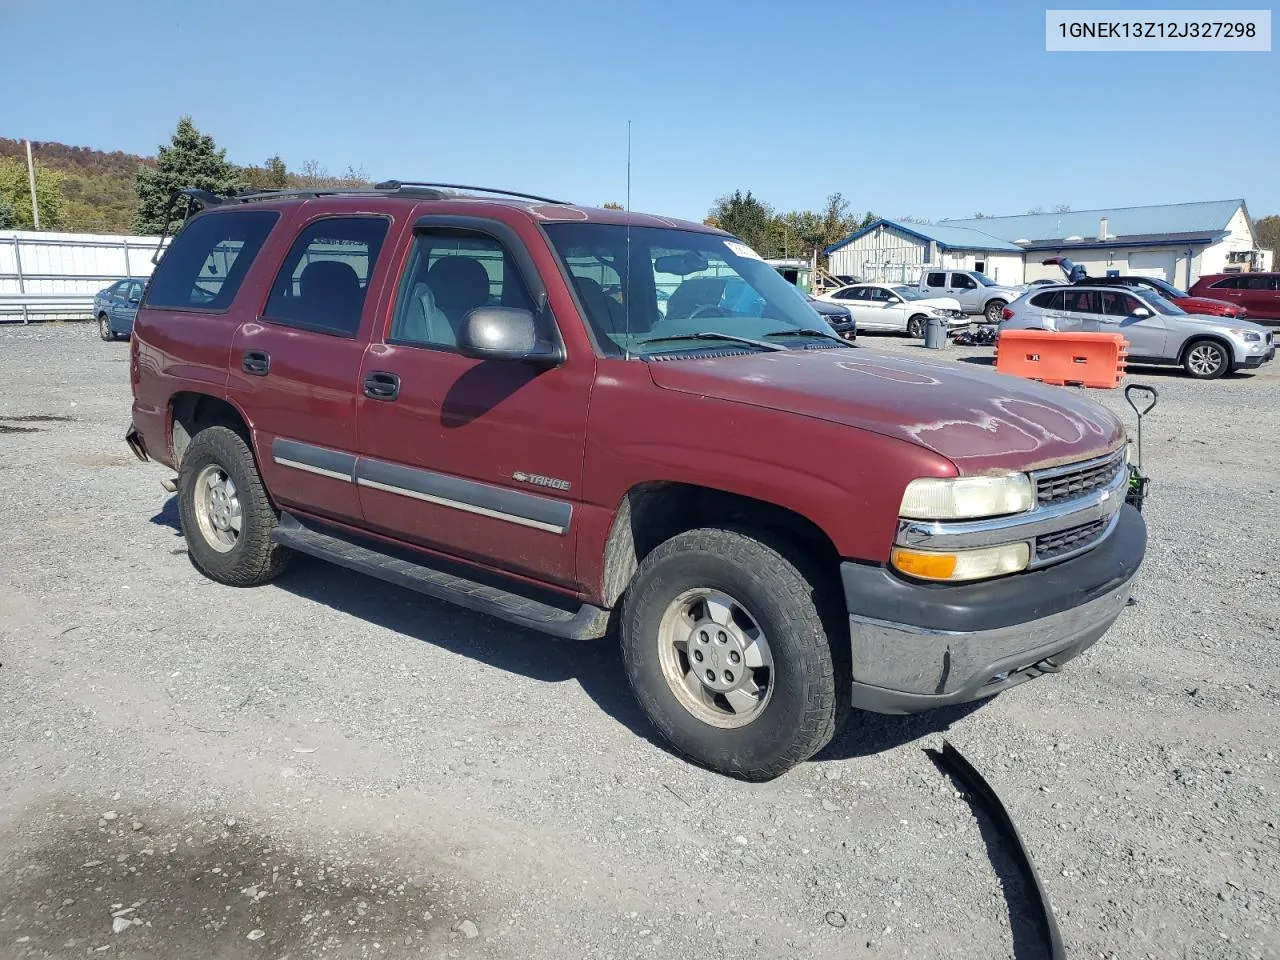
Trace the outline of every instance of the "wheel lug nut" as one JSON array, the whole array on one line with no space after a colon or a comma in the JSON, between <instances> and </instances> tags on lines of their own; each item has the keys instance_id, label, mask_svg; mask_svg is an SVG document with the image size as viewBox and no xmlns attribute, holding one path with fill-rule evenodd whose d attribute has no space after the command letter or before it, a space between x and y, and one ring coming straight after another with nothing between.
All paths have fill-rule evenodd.
<instances>
[{"instance_id":1,"label":"wheel lug nut","mask_svg":"<svg viewBox=\"0 0 1280 960\"><path fill-rule=\"evenodd\" d=\"M693 656L694 660L698 662L702 662L704 658L703 653L699 650L693 650Z\"/></svg>"},{"instance_id":2,"label":"wheel lug nut","mask_svg":"<svg viewBox=\"0 0 1280 960\"><path fill-rule=\"evenodd\" d=\"M727 643L727 635L722 631L717 633L717 641L721 644Z\"/></svg>"},{"instance_id":3,"label":"wheel lug nut","mask_svg":"<svg viewBox=\"0 0 1280 960\"><path fill-rule=\"evenodd\" d=\"M725 671L723 675L725 683L731 683L734 681L734 677L733 673L729 671Z\"/></svg>"},{"instance_id":4,"label":"wheel lug nut","mask_svg":"<svg viewBox=\"0 0 1280 960\"><path fill-rule=\"evenodd\" d=\"M715 679L715 673L711 670L707 670L705 674L708 681L714 683Z\"/></svg>"},{"instance_id":5,"label":"wheel lug nut","mask_svg":"<svg viewBox=\"0 0 1280 960\"><path fill-rule=\"evenodd\" d=\"M739 663L741 659L740 654L736 651L730 651L729 656L729 661L735 664Z\"/></svg>"},{"instance_id":6,"label":"wheel lug nut","mask_svg":"<svg viewBox=\"0 0 1280 960\"><path fill-rule=\"evenodd\" d=\"M709 642L709 634L705 631L700 631L698 636L699 642L704 643Z\"/></svg>"}]
</instances>

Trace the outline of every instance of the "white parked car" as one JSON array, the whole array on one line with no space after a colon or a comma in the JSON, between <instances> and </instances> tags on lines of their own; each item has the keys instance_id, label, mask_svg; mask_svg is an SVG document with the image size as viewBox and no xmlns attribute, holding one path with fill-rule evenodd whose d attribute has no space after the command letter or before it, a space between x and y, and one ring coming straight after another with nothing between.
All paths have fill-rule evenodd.
<instances>
[{"instance_id":1,"label":"white parked car","mask_svg":"<svg viewBox=\"0 0 1280 960\"><path fill-rule=\"evenodd\" d=\"M859 283L843 287L818 298L844 306L850 310L859 331L884 331L903 332L912 337L923 337L927 318L938 317L946 321L949 329L970 323L956 298L928 296L909 286L900 284Z\"/></svg>"}]
</instances>

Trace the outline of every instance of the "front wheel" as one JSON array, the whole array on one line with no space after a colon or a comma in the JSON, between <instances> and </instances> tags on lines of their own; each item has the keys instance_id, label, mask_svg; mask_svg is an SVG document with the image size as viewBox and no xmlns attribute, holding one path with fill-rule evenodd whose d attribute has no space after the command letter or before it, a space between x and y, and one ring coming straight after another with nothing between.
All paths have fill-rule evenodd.
<instances>
[{"instance_id":1,"label":"front wheel","mask_svg":"<svg viewBox=\"0 0 1280 960\"><path fill-rule=\"evenodd\" d=\"M910 338L922 338L924 335L926 318L922 315L917 315L910 318L908 321L906 333Z\"/></svg>"},{"instance_id":2,"label":"front wheel","mask_svg":"<svg viewBox=\"0 0 1280 960\"><path fill-rule=\"evenodd\" d=\"M790 550L760 534L738 529L704 528L682 533L660 545L644 559L624 600L621 622L622 654L628 678L642 708L667 741L684 756L715 771L748 780L770 780L809 758L829 742L848 708L849 692L847 625L820 576L802 572Z\"/></svg>"},{"instance_id":3,"label":"front wheel","mask_svg":"<svg viewBox=\"0 0 1280 960\"><path fill-rule=\"evenodd\" d=\"M268 582L283 572L291 552L271 539L278 519L260 478L253 455L245 439L227 427L213 425L196 434L183 455L179 476L179 514L190 557L195 566L210 579L232 586L252 586Z\"/></svg>"},{"instance_id":4,"label":"front wheel","mask_svg":"<svg viewBox=\"0 0 1280 960\"><path fill-rule=\"evenodd\" d=\"M1007 304L1002 300L992 300L986 305L984 313L986 320L989 324L998 324L1002 318L1002 312Z\"/></svg>"},{"instance_id":5,"label":"front wheel","mask_svg":"<svg viewBox=\"0 0 1280 960\"><path fill-rule=\"evenodd\" d=\"M114 334L110 325L109 319L105 313L99 315L98 320L98 329L100 337L103 341L111 341L115 339Z\"/></svg>"},{"instance_id":6,"label":"front wheel","mask_svg":"<svg viewBox=\"0 0 1280 960\"><path fill-rule=\"evenodd\" d=\"M1231 359L1226 348L1218 342L1210 340L1203 340L1192 344L1185 355L1183 363L1184 368L1191 377L1198 379L1217 379L1230 370Z\"/></svg>"}]
</instances>

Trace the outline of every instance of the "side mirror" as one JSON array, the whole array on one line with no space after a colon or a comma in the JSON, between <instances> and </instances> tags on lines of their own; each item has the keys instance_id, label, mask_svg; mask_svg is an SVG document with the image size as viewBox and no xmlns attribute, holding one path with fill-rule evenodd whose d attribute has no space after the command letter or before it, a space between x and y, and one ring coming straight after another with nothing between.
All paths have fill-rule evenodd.
<instances>
[{"instance_id":1,"label":"side mirror","mask_svg":"<svg viewBox=\"0 0 1280 960\"><path fill-rule=\"evenodd\" d=\"M563 359L559 348L538 340L536 322L532 312L520 308L486 306L474 309L465 316L457 338L458 353L471 359L527 362L554 366Z\"/></svg>"},{"instance_id":2,"label":"side mirror","mask_svg":"<svg viewBox=\"0 0 1280 960\"><path fill-rule=\"evenodd\" d=\"M132 304L136 304L140 303L140 298L136 297L132 297L128 299L128 303Z\"/></svg>"},{"instance_id":3,"label":"side mirror","mask_svg":"<svg viewBox=\"0 0 1280 960\"><path fill-rule=\"evenodd\" d=\"M1138 318L1145 318L1151 316L1151 311L1144 307L1138 307L1132 312L1131 316Z\"/></svg>"}]
</instances>

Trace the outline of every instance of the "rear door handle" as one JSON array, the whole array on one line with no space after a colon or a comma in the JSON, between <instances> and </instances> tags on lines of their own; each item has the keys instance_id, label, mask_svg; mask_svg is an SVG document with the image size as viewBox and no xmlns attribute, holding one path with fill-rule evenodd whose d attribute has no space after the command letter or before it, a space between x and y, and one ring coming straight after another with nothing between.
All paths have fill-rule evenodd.
<instances>
[{"instance_id":1,"label":"rear door handle","mask_svg":"<svg viewBox=\"0 0 1280 960\"><path fill-rule=\"evenodd\" d=\"M257 376L265 376L269 373L270 361L269 355L262 351L247 351L242 360L242 368L244 372Z\"/></svg>"},{"instance_id":2,"label":"rear door handle","mask_svg":"<svg viewBox=\"0 0 1280 960\"><path fill-rule=\"evenodd\" d=\"M400 379L397 374L386 372L373 372L366 377L364 383L364 393L369 398L382 401L394 401L398 397L400 386Z\"/></svg>"}]
</instances>

